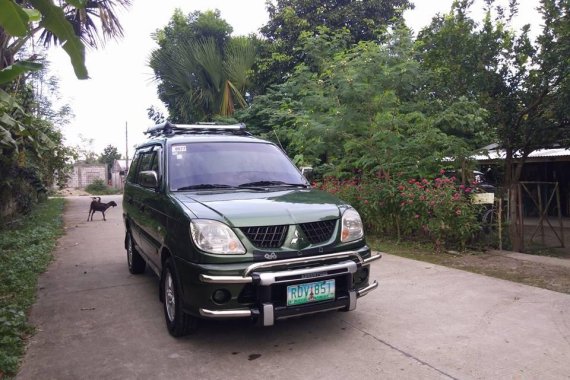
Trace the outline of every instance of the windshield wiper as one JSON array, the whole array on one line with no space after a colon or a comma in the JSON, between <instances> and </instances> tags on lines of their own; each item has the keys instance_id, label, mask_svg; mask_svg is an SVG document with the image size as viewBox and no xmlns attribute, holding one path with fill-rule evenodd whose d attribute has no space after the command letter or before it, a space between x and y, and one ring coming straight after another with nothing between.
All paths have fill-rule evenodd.
<instances>
[{"instance_id":1,"label":"windshield wiper","mask_svg":"<svg viewBox=\"0 0 570 380\"><path fill-rule=\"evenodd\" d=\"M259 181L244 183L237 186L242 187L253 187L257 186L266 187L272 186L279 187L283 186L292 187L299 187L306 188L307 186L306 184L298 183L288 183L281 181L272 181L262 180L264 181Z\"/></svg>"},{"instance_id":2,"label":"windshield wiper","mask_svg":"<svg viewBox=\"0 0 570 380\"><path fill-rule=\"evenodd\" d=\"M224 184L198 184L196 185L186 186L178 188L176 191L191 190L212 189L236 189L236 187Z\"/></svg>"}]
</instances>

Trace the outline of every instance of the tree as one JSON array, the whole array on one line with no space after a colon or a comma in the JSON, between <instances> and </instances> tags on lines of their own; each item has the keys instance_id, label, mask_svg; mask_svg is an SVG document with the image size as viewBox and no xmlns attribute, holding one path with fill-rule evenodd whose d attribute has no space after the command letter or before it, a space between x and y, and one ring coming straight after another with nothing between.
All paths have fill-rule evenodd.
<instances>
[{"instance_id":1,"label":"tree","mask_svg":"<svg viewBox=\"0 0 570 380\"><path fill-rule=\"evenodd\" d=\"M95 48L106 39L122 36L122 28L116 15L115 9L117 5L125 7L130 6L130 0L105 0L91 1L69 0L57 6L50 0L27 0L23 1L3 0L0 5L0 36L0 84L9 82L24 72L40 69L41 65L35 62L38 57L34 54L26 59L21 59L16 62L15 57L33 36L40 32L40 40L47 46L53 43L61 45L69 56L77 77L82 80L88 78L84 57L84 43Z\"/></svg>"},{"instance_id":2,"label":"tree","mask_svg":"<svg viewBox=\"0 0 570 380\"><path fill-rule=\"evenodd\" d=\"M524 163L529 154L538 148L548 148L556 145L569 146L570 124L567 103L569 95L570 19L569 11L570 5L567 1L542 0L539 11L544 20L544 28L535 42L531 41L527 24L518 36L508 28L510 17L516 13L517 2L511 2L510 12L496 11L497 19L492 19L494 0L488 0L486 17L480 26L467 16L472 1L455 1L450 13L434 18L431 25L419 34L418 43L422 64L434 74L430 87L433 94L446 102L460 95L476 101L488 112L487 121L495 130L500 147L506 151L504 188L510 193L510 221L509 232L514 251L522 248L522 226L518 225L518 202L516 190Z\"/></svg>"},{"instance_id":3,"label":"tree","mask_svg":"<svg viewBox=\"0 0 570 380\"><path fill-rule=\"evenodd\" d=\"M345 28L349 31L349 43L354 44L360 41L374 41L379 39L394 22L402 18L403 11L413 7L409 0L321 0L317 1L305 0L275 0L266 2L270 20L261 29L261 33L266 39L266 43L261 46L261 60L257 63L256 83L257 93L261 93L270 85L276 83L282 83L297 64L304 61L306 55L299 42L301 37L304 33L314 33L318 27L325 27L331 30L336 31Z\"/></svg>"},{"instance_id":4,"label":"tree","mask_svg":"<svg viewBox=\"0 0 570 380\"><path fill-rule=\"evenodd\" d=\"M152 120L155 124L159 124L165 122L166 118L163 113L158 110L153 106L151 106L147 108L147 115L150 120Z\"/></svg>"},{"instance_id":5,"label":"tree","mask_svg":"<svg viewBox=\"0 0 570 380\"><path fill-rule=\"evenodd\" d=\"M298 164L316 166L318 171L326 170L340 176L353 176L355 172L376 173L386 178L402 173L409 177L422 176L432 177L438 174L443 157L465 156L467 137L478 143L481 129L485 127L484 119L485 113L476 103L465 98L459 98L445 106L424 91L429 75L422 71L415 57L410 31L400 25L387 35L385 42L363 41L353 46L347 46L350 36L346 30L335 32L319 27L314 37L307 34L302 38L306 58L283 84L272 87L267 94L256 97L251 108L240 115L254 131L272 139L276 137Z\"/></svg>"},{"instance_id":6,"label":"tree","mask_svg":"<svg viewBox=\"0 0 570 380\"><path fill-rule=\"evenodd\" d=\"M121 154L119 153L117 148L111 145L106 146L102 154L100 154L98 161L105 164L112 166L115 160L121 159Z\"/></svg>"},{"instance_id":7,"label":"tree","mask_svg":"<svg viewBox=\"0 0 570 380\"><path fill-rule=\"evenodd\" d=\"M150 66L154 71L158 86L159 98L166 104L172 121L183 122L209 121L219 115L225 117L233 115L235 107L245 107L247 103L244 96L248 88L250 71L255 59L254 39L247 37L230 37L232 27L220 18L219 11L193 12L185 20L180 11L176 11L168 26L156 33L156 39L160 47L151 53Z\"/></svg>"},{"instance_id":8,"label":"tree","mask_svg":"<svg viewBox=\"0 0 570 380\"><path fill-rule=\"evenodd\" d=\"M111 145L107 145L109 146L105 147L103 153L99 155L98 162L106 164L107 176L108 179L111 179L111 172L114 162L122 158L121 154L119 153L117 148Z\"/></svg>"}]
</instances>

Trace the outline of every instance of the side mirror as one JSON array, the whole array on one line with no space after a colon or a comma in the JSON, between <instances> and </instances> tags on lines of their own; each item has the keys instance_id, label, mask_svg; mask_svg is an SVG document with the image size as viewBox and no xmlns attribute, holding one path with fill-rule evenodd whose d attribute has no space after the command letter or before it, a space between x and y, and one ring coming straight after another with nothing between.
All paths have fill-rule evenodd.
<instances>
[{"instance_id":1,"label":"side mirror","mask_svg":"<svg viewBox=\"0 0 570 380\"><path fill-rule=\"evenodd\" d=\"M152 188L156 189L158 186L158 175L156 171L141 171L139 174L139 181L138 181L140 185L146 188Z\"/></svg>"},{"instance_id":2,"label":"side mirror","mask_svg":"<svg viewBox=\"0 0 570 380\"><path fill-rule=\"evenodd\" d=\"M301 172L306 179L310 182L312 182L314 178L313 172L313 168L311 167L305 166L307 167L301 167Z\"/></svg>"}]
</instances>

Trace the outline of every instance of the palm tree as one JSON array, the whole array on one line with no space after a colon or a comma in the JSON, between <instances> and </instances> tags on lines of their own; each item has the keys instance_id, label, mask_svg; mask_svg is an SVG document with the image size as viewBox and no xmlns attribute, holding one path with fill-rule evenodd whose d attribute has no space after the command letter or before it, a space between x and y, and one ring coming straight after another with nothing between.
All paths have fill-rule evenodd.
<instances>
[{"instance_id":1,"label":"palm tree","mask_svg":"<svg viewBox=\"0 0 570 380\"><path fill-rule=\"evenodd\" d=\"M116 14L116 9L120 7L127 9L131 4L131 0L87 0L84 7L75 7L68 2L60 1L60 6L63 10L65 17L72 26L75 33L89 47L96 48L103 44L106 40L123 36L123 29ZM57 37L45 28L40 36L40 39L47 47L52 43L58 43Z\"/></svg>"},{"instance_id":2,"label":"palm tree","mask_svg":"<svg viewBox=\"0 0 570 380\"><path fill-rule=\"evenodd\" d=\"M244 97L244 93L249 83L249 75L256 56L254 43L251 38L243 37L230 38L225 48L220 48L212 37L178 44L166 51L159 49L152 52L149 64L155 73L155 78L159 83L159 92L162 100L167 102L173 117L179 122L191 122L199 120L210 120L215 116L231 116L234 112L236 106L245 107L247 103Z\"/></svg>"},{"instance_id":3,"label":"palm tree","mask_svg":"<svg viewBox=\"0 0 570 380\"><path fill-rule=\"evenodd\" d=\"M71 29L75 35L79 37L85 45L96 48L103 44L107 39L121 37L123 36L123 30L116 14L117 7L127 8L131 4L131 0L88 0L84 3L73 1L59 1L58 7L63 11L63 16L71 25ZM8 33L0 26L0 70L12 65L16 55L34 35L40 32L40 41L46 46L60 43L60 37L44 27L44 23L34 23L24 36L13 36ZM47 10L53 17L53 3L43 0L22 0L12 4L13 8L20 7L27 10L38 9L43 20L46 16L41 10ZM83 6L75 6L71 4L77 4ZM35 57L29 61L34 61Z\"/></svg>"}]
</instances>

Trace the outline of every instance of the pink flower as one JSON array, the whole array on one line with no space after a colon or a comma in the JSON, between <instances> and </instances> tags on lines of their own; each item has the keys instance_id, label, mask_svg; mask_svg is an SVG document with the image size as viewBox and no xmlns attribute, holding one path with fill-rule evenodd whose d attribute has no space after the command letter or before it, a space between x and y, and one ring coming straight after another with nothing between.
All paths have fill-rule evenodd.
<instances>
[{"instance_id":1,"label":"pink flower","mask_svg":"<svg viewBox=\"0 0 570 380\"><path fill-rule=\"evenodd\" d=\"M415 214L414 218L415 216L415 219L417 219L421 216L419 214Z\"/></svg>"},{"instance_id":2,"label":"pink flower","mask_svg":"<svg viewBox=\"0 0 570 380\"><path fill-rule=\"evenodd\" d=\"M458 208L455 212L456 215L459 216L461 215L461 210L459 209Z\"/></svg>"}]
</instances>

